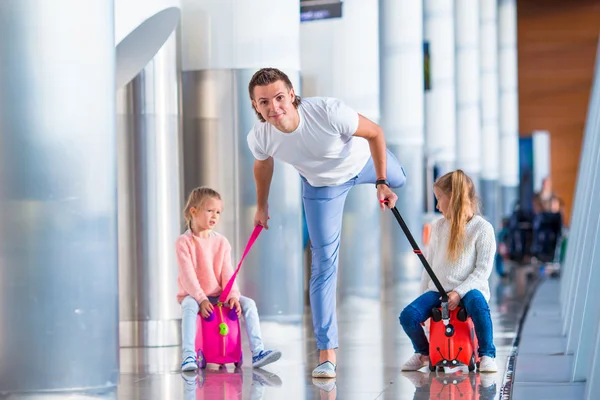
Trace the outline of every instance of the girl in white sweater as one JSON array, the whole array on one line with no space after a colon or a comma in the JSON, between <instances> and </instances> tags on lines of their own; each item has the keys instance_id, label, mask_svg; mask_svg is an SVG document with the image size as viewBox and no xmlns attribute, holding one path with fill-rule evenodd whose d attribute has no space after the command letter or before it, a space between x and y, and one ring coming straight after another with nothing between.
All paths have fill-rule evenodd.
<instances>
[{"instance_id":1,"label":"girl in white sweater","mask_svg":"<svg viewBox=\"0 0 600 400\"><path fill-rule=\"evenodd\" d=\"M438 202L437 208L444 216L432 224L430 242L425 255L433 270L448 294L449 310L455 309L461 302L473 321L479 344L480 372L497 372L495 360L496 351L493 341L493 329L488 302L490 297L488 279L493 268L496 245L494 231L490 223L477 214L478 208L473 182L463 171L458 170L440 177L434 185L434 193ZM440 294L424 269L420 288L423 294L406 307L400 314L400 323L412 342L416 353L402 366L402 370L417 370L429 364L429 345L421 324L431 317L431 309L441 305Z\"/></svg>"}]
</instances>

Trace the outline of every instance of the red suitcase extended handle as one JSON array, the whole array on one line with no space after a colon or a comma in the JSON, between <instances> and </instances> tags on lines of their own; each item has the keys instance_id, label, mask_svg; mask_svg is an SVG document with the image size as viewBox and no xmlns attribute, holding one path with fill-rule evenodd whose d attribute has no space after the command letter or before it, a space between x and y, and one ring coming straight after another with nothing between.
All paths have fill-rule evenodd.
<instances>
[{"instance_id":1,"label":"red suitcase extended handle","mask_svg":"<svg viewBox=\"0 0 600 400\"><path fill-rule=\"evenodd\" d=\"M424 256L418 246L405 222L396 207L390 208L396 218L413 249L414 253L418 256L422 263L441 295L442 303L448 303L448 297L446 292ZM387 204L387 201L384 200L383 203Z\"/></svg>"},{"instance_id":2,"label":"red suitcase extended handle","mask_svg":"<svg viewBox=\"0 0 600 400\"><path fill-rule=\"evenodd\" d=\"M226 285L221 294L219 298L219 303L225 303L232 289L233 285L241 266L244 259L248 253L258 237L263 228L263 225L256 225L249 239L245 249L234 273Z\"/></svg>"}]
</instances>

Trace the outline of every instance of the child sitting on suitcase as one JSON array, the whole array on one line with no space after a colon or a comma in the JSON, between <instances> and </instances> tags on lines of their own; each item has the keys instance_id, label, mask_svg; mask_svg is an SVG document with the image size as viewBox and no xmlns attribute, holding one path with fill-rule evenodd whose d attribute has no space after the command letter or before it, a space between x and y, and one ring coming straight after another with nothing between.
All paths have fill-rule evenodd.
<instances>
[{"instance_id":1,"label":"child sitting on suitcase","mask_svg":"<svg viewBox=\"0 0 600 400\"><path fill-rule=\"evenodd\" d=\"M179 290L177 298L182 307L182 371L194 371L199 369L195 349L196 321L199 311L204 318L210 315L219 296L234 272L231 262L231 247L227 239L222 235L213 231L220 218L222 203L219 193L209 188L201 187L193 190L189 196L184 212L188 228L176 241L176 251L179 272L178 277ZM251 299L240 295L237 285L235 283L227 300L228 305L239 314L243 313L253 357L252 362L253 367L261 367L278 360L282 355L279 351L265 350L262 342L258 314L255 302Z\"/></svg>"},{"instance_id":2,"label":"child sitting on suitcase","mask_svg":"<svg viewBox=\"0 0 600 400\"><path fill-rule=\"evenodd\" d=\"M493 341L493 328L488 303L490 295L488 279L493 269L496 245L494 231L490 223L477 214L478 208L473 182L463 171L458 170L440 177L434 185L434 193L438 202L437 207L444 216L432 224L430 241L425 256L442 285L448 291L448 306L451 311L461 303L473 321L479 344L480 372L497 372L495 360L496 351ZM404 309L400 315L400 323L412 342L415 353L401 368L406 371L417 370L429 364L429 345L421 324L432 316L432 308L441 306L440 295L428 274L424 270L421 282L421 295Z\"/></svg>"}]
</instances>

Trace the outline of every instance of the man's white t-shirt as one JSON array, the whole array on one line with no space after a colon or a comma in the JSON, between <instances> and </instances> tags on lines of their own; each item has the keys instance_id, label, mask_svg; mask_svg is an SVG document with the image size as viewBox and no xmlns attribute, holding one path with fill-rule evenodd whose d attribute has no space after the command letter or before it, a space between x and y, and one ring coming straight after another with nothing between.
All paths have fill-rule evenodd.
<instances>
[{"instance_id":1,"label":"man's white t-shirt","mask_svg":"<svg viewBox=\"0 0 600 400\"><path fill-rule=\"evenodd\" d=\"M302 99L298 109L300 121L296 130L290 133L281 132L271 124L264 122L257 122L247 137L249 147L255 158L261 160L272 157L293 166L314 187L339 185L358 175L371 156L368 141L364 138L353 136L358 127L358 113L336 98L313 97Z\"/></svg>"}]
</instances>

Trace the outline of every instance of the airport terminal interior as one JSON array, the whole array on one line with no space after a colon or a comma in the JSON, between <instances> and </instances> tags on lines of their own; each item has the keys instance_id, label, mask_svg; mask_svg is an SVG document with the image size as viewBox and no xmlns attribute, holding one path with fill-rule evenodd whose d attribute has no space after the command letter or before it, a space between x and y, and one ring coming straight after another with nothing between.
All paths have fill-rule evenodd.
<instances>
[{"instance_id":1,"label":"airport terminal interior","mask_svg":"<svg viewBox=\"0 0 600 400\"><path fill-rule=\"evenodd\" d=\"M238 400L299 399L517 399L570 400L600 398L600 250L600 131L600 0L1 0L0 11L0 399ZM405 329L415 299L432 291L437 279L428 278L430 264L445 284L454 280L463 261L472 269L433 308L410 328L428 339L429 359L409 369L408 360L419 352ZM458 185L442 193L443 178L458 169L471 179L476 196L474 216L458 210ZM218 192L207 195L218 207L199 234L201 202L186 206L198 186ZM479 220L487 240L454 234L457 217L465 218L466 233ZM255 82L256 72L273 67L290 81ZM240 315L230 312L229 281L242 294ZM263 214L264 165L273 165L268 180L268 226ZM451 226L446 253L434 253L444 226ZM284 89L270 100L254 95L279 82ZM309 112L313 104L329 104L325 123ZM386 142L388 176L382 176L376 161ZM399 186L388 171L396 159L404 176ZM486 304L489 308L495 358L489 350ZM185 239L199 252L198 261L181 250ZM217 239L230 243L213 251L226 255L207 262ZM353 172L335 183L323 183L343 168ZM453 257L451 242L477 261ZM360 123L345 134L346 121L358 114ZM273 147L259 141L261 132L272 132ZM199 277L208 262L215 279ZM482 291L458 291L481 281ZM314 125L319 143L305 139ZM298 114L296 128L281 128ZM477 304L470 294L490 294ZM279 104L292 94L300 103ZM378 178L365 179L370 164ZM260 334L265 348L254 346ZM317 350L335 347L335 355Z\"/></svg>"}]
</instances>

